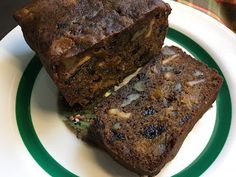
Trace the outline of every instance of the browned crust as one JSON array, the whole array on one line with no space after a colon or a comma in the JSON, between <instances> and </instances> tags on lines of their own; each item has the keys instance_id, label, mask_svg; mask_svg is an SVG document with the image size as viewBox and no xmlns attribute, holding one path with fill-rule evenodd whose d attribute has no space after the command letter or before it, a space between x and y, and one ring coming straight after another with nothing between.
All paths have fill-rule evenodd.
<instances>
[{"instance_id":1,"label":"browned crust","mask_svg":"<svg viewBox=\"0 0 236 177\"><path fill-rule=\"evenodd\" d=\"M126 2L111 0L91 0L91 3L87 0L40 0L42 1L35 0L21 9L17 10L13 16L14 18L21 27L25 38L30 47L38 53L39 53L40 57L47 59L48 65L59 60L63 59L62 54L58 55L51 55L48 51L53 42L61 37L65 37L73 42L72 46L70 46L71 50L63 52L64 56L67 52L72 56L85 52L98 43L102 43L112 36L125 31L129 29L141 19L145 18L145 16L154 11L159 11L166 12L166 15L170 13L171 9L169 5L160 0L150 0L150 2L129 0ZM114 24L110 27L111 24L105 22L103 28L99 29L90 24L94 19L84 20L81 25L80 23L82 31L85 27L89 34L79 34L79 36L65 34L71 29L70 23L74 23L73 21L77 20L76 22L82 20L94 10L96 10L96 5L102 3L102 11L106 11L101 15L97 15L101 21L102 20L115 11L115 17L111 16L110 19ZM136 17L129 14L129 9L126 9L124 13L119 14L116 11L123 5L113 6L117 2L121 4L130 3L130 10L136 4L140 4L144 3L149 7L141 6L131 13L135 14L139 12ZM68 28L57 29L58 24L63 22L64 23L68 22ZM76 10L81 11L83 10L85 13L79 15ZM87 37L83 40L77 37ZM117 24L119 20L121 20L121 24ZM95 22L93 23L99 23L99 21ZM83 7L84 4L87 7ZM120 25L118 29L117 25ZM102 35L98 32L102 32ZM76 47L79 46L80 45L83 47ZM111 32L105 31L110 30Z\"/></svg>"}]
</instances>

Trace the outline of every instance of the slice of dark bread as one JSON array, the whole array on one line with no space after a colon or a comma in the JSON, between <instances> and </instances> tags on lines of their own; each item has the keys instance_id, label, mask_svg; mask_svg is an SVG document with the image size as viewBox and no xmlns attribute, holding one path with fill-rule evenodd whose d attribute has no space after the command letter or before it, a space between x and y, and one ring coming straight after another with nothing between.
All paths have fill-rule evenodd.
<instances>
[{"instance_id":1,"label":"slice of dark bread","mask_svg":"<svg viewBox=\"0 0 236 177\"><path fill-rule=\"evenodd\" d=\"M146 64L154 53L159 53L161 49L168 27L168 16L171 10L170 6L166 3L160 0L60 0L42 0L38 1L34 1L16 12L14 16L21 27L25 38L30 47L38 54L47 71L67 101L71 106L77 103L83 106L87 105L92 99L102 96L106 90L118 84L127 76L136 71L136 69Z\"/></svg>"},{"instance_id":2,"label":"slice of dark bread","mask_svg":"<svg viewBox=\"0 0 236 177\"><path fill-rule=\"evenodd\" d=\"M91 141L96 143L106 151L116 160L127 168L135 172L140 175L156 175L164 166L169 161L175 157L184 140L195 124L210 107L215 100L222 83L222 78L215 70L211 69L206 65L198 61L185 53L180 48L173 47L164 47L161 54L156 57L143 68L140 71L129 83L121 88L99 103L95 109L96 118L90 127L87 138Z\"/></svg>"}]
</instances>

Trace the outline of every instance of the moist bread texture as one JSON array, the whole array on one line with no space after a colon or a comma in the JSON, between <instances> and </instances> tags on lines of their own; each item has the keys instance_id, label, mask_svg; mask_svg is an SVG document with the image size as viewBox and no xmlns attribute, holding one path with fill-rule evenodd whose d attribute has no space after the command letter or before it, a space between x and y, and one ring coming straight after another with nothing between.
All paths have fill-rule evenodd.
<instances>
[{"instance_id":1,"label":"moist bread texture","mask_svg":"<svg viewBox=\"0 0 236 177\"><path fill-rule=\"evenodd\" d=\"M40 0L36 0L16 12L14 16L21 27L25 38L30 47L38 54L47 71L67 101L71 106L77 103L83 106L87 105L93 98L101 97L107 89L119 84L125 77L147 63L153 55L160 52L168 27L168 22L167 18L171 11L170 6L160 0Z\"/></svg>"},{"instance_id":2,"label":"moist bread texture","mask_svg":"<svg viewBox=\"0 0 236 177\"><path fill-rule=\"evenodd\" d=\"M188 55L179 48L171 46L172 47L164 47L160 55L155 57L143 68L139 72L129 83L110 95L97 105L95 109L96 117L89 129L87 139L97 144L111 155L117 161L127 168L135 172L140 175L156 175L165 165L168 162L174 158L181 146L184 140L195 124L210 107L215 100L218 92L222 84L222 78L215 70L200 62Z\"/></svg>"}]
</instances>

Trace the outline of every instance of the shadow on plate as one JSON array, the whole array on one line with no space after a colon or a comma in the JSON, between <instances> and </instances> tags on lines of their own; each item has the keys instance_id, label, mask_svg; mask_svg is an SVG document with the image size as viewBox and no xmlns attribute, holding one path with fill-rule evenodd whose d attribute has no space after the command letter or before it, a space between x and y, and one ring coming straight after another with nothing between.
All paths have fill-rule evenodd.
<instances>
[{"instance_id":1,"label":"shadow on plate","mask_svg":"<svg viewBox=\"0 0 236 177\"><path fill-rule=\"evenodd\" d=\"M110 176L117 177L138 177L138 175L130 171L124 167L119 164L119 163L112 159L112 157L110 156L104 151L98 148L94 147L94 145L87 144L88 147L93 149L92 154L93 152L94 160L97 162L98 168L101 168L106 171L107 174L110 174Z\"/></svg>"}]
</instances>

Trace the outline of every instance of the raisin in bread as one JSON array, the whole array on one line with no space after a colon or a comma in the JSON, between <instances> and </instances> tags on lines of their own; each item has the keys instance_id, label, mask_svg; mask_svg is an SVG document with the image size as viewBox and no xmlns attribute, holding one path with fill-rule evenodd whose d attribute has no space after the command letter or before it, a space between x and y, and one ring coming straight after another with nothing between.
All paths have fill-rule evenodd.
<instances>
[{"instance_id":1,"label":"raisin in bread","mask_svg":"<svg viewBox=\"0 0 236 177\"><path fill-rule=\"evenodd\" d=\"M135 172L140 175L156 175L164 166L169 161L174 158L181 146L184 140L195 124L210 107L215 100L222 83L222 78L215 70L200 62L185 53L180 48L173 47L163 47L161 55L154 58L126 85L115 92L98 104L95 110L96 118L89 130L88 139L96 143L106 151L116 160L127 168Z\"/></svg>"},{"instance_id":2,"label":"raisin in bread","mask_svg":"<svg viewBox=\"0 0 236 177\"><path fill-rule=\"evenodd\" d=\"M49 74L70 105L78 103L83 106L89 103L94 98L102 96L107 89L119 83L128 75L134 72L137 68L146 64L154 53L159 53L165 37L168 26L167 18L171 10L170 6L160 0L86 0L42 0L35 1L16 12L14 17L21 27L25 38L30 47L39 55L41 60Z\"/></svg>"}]
</instances>

